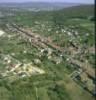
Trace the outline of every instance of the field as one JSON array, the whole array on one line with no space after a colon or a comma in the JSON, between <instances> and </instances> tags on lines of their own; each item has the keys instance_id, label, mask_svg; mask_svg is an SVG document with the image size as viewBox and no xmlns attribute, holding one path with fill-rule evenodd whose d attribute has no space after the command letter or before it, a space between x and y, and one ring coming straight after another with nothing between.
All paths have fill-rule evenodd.
<instances>
[{"instance_id":1,"label":"field","mask_svg":"<svg viewBox=\"0 0 96 100\"><path fill-rule=\"evenodd\" d=\"M56 11L41 11L37 12L20 10L16 11L9 10L9 13L12 13L12 16L6 16L0 17L0 100L93 100L96 93L94 89L96 81L95 74L95 51L94 20L94 9L93 5L84 5L82 6L71 7ZM6 13L8 9L5 9L1 7L0 12Z\"/></svg>"}]
</instances>

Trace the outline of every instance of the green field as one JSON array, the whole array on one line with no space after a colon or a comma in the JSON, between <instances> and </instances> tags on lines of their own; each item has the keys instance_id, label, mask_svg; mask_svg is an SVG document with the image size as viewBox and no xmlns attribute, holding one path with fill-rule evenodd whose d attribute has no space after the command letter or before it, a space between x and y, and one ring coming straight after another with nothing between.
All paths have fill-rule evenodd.
<instances>
[{"instance_id":1,"label":"green field","mask_svg":"<svg viewBox=\"0 0 96 100\"><path fill-rule=\"evenodd\" d=\"M89 64L90 62L90 67L93 71L94 70L95 62L94 58L96 53L92 53L91 49L91 47L93 51L95 42L94 37L94 23L95 22L88 18L91 16L95 16L93 15L94 9L93 11L93 6L87 5L89 6L77 6L77 10L76 7L68 8L58 11L52 11L28 12L26 11L14 12L16 16L0 18L1 23L0 24L0 30L4 30L4 35L0 36L0 100L94 100L94 96L90 93L94 93L93 92L89 93L83 86L77 84L70 76L74 71L78 71L79 69L77 65L74 65L70 63L66 60L74 55L73 59L78 60L84 60L80 62L85 62L87 59ZM48 59L48 57L46 53L42 56L40 58L40 50L32 45L28 42L24 40L21 35L16 34L19 32L14 32L10 31L6 25L6 24L10 25L11 23L15 23L20 27L24 29L29 30L35 33L41 35L39 36L50 38L55 45L60 46L60 48L63 48L64 52L62 53L63 57L61 62L57 64L56 65L55 58L60 59L60 54L57 50L53 50L59 55L52 54L52 60ZM33 63L33 65L45 71L45 74L39 74L33 75L30 77L23 77L25 78L15 76L11 73L9 74L10 76L3 77L2 78L1 73L7 70L6 66L7 67L12 65L6 63L2 55L9 55L13 58L12 63L13 64L17 62L15 60L19 61L23 63ZM38 59L42 62L38 64L34 63L34 59ZM75 54L74 52L77 52L77 50L81 50L80 53ZM70 39L74 45L73 46L73 48L70 43ZM87 79L88 83L91 81L87 76ZM75 49L74 44L77 47L80 49ZM82 79L78 81L82 83ZM23 53L25 49L26 53ZM71 36L70 32L72 32Z\"/></svg>"}]
</instances>

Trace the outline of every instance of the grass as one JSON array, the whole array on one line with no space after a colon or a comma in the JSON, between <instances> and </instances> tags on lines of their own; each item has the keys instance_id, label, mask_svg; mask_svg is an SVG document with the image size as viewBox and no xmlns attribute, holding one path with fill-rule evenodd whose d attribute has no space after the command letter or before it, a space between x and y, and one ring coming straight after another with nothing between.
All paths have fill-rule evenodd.
<instances>
[{"instance_id":1,"label":"grass","mask_svg":"<svg viewBox=\"0 0 96 100\"><path fill-rule=\"evenodd\" d=\"M29 62L33 62L33 60L38 58L42 61L41 62L38 67L42 69L46 72L44 75L34 75L31 77L26 77L22 79L18 79L14 81L7 79L9 78L0 79L0 98L2 98L2 100L82 100L93 100L93 97L79 86L72 80L71 81L70 75L74 70L74 68L63 59L63 62L57 65L52 61L50 60L45 56L41 57L41 58L37 56L37 55L39 51L35 48L27 43L22 39L20 40L18 36L13 37L9 40L7 36L8 34L12 35L16 33L9 33L11 32L7 33L5 37L0 37L0 49L1 53L10 55L13 53L15 53L14 57L13 55L12 57L24 63L24 59L27 63ZM69 45L69 41L70 39L71 41L72 37L63 32L61 32L61 28L66 29L66 26L70 31L70 25L74 26L73 30L78 31L80 34L76 37L72 36L74 37L73 41L77 42L79 47L84 47L84 44L89 48L94 45L94 36L93 31L94 27L94 23L92 22L88 19L86 17L90 16L92 12L91 11L85 15L83 14L78 15L79 17L82 16L79 19L74 21L74 17L77 18L77 14L80 10L82 14L82 11L78 7L79 11L78 12L76 11L74 16L72 16L67 12L63 10L64 11L58 11L62 14L58 15L58 12L48 12L29 13L31 12L16 13L16 16L12 18L10 16L9 18L9 22L10 20L26 28L27 27L39 34L43 36L48 37L49 36L53 41L55 43L62 47L66 48L70 47ZM95 64L91 61L94 59L94 53L93 55L89 54L87 59L94 65ZM0 60L0 70L3 71L3 67L6 67L6 65L2 64L3 60L2 63ZM89 33L89 37L85 37L85 32ZM23 52L25 49L27 52L25 55ZM53 20L53 19L55 15L56 20ZM47 31L50 27L51 31ZM65 12L65 16L63 13L60 12ZM37 21L39 24L34 23ZM61 20L61 17L65 19ZM59 24L61 26L58 28ZM82 39L80 42L80 38ZM87 38L87 42L85 42L86 40ZM44 27L41 26L44 25ZM58 33L55 32L58 31ZM70 8L69 11L71 10ZM72 14L74 13L73 11Z\"/></svg>"}]
</instances>

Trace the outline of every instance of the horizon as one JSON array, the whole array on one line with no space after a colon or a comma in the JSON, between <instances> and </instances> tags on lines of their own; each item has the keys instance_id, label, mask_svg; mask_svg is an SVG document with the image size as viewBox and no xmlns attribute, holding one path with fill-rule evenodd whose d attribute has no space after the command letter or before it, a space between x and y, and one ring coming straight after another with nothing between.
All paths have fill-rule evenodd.
<instances>
[{"instance_id":1,"label":"horizon","mask_svg":"<svg viewBox=\"0 0 96 100\"><path fill-rule=\"evenodd\" d=\"M26 3L31 2L40 3L38 2L47 3L59 3L57 2L62 3L74 3L87 4L94 4L94 0L81 0L75 1L77 0L52 0L54 1L50 0L13 0L15 1L11 0L0 0L0 3Z\"/></svg>"}]
</instances>

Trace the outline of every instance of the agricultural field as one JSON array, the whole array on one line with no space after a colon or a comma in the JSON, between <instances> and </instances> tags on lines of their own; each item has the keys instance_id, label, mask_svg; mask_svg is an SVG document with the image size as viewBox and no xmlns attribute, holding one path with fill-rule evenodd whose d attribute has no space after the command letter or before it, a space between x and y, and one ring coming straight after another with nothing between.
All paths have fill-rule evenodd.
<instances>
[{"instance_id":1,"label":"agricultural field","mask_svg":"<svg viewBox=\"0 0 96 100\"><path fill-rule=\"evenodd\" d=\"M41 11L37 12L17 9L13 11L6 8L0 8L0 12L3 12L0 18L0 100L94 100L96 94L95 87L96 83L95 72L95 41L94 26L95 28L94 21L95 21L94 14L94 5L82 5L78 6L72 7L57 10L53 11ZM6 11L10 13L10 15L6 15Z\"/></svg>"}]
</instances>

